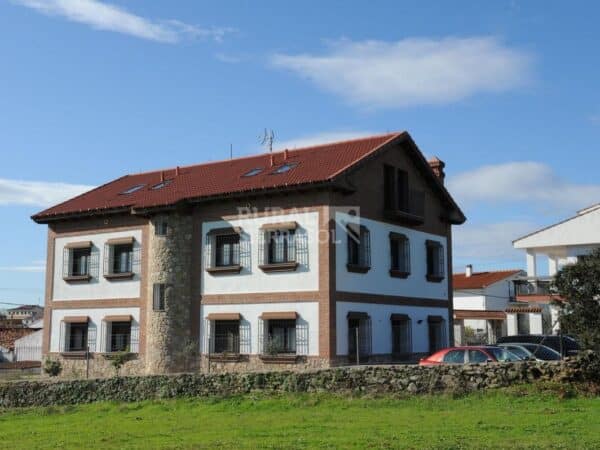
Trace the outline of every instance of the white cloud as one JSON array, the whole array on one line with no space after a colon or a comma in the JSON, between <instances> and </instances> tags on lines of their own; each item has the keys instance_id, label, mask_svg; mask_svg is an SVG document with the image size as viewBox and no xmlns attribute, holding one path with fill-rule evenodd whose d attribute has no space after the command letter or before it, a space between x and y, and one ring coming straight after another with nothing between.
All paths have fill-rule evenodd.
<instances>
[{"instance_id":1,"label":"white cloud","mask_svg":"<svg viewBox=\"0 0 600 450\"><path fill-rule=\"evenodd\" d=\"M453 259L455 263L454 272L462 270L460 266L468 263L491 264L491 268L514 267L519 267L524 264L525 258L522 251L514 249L512 245L512 240L540 227L534 223L525 221L508 221L494 224L478 224L468 223L453 228Z\"/></svg>"},{"instance_id":2,"label":"white cloud","mask_svg":"<svg viewBox=\"0 0 600 450\"><path fill-rule=\"evenodd\" d=\"M483 166L471 171L464 172L450 178L447 183L448 188L458 201L467 205L479 203L520 203L530 205L533 210L548 210L554 213L573 212L577 209L598 203L600 199L600 184L580 184L571 182L563 178L548 165L537 162L510 162L501 164Z\"/></svg>"},{"instance_id":3,"label":"white cloud","mask_svg":"<svg viewBox=\"0 0 600 450\"><path fill-rule=\"evenodd\" d=\"M92 186L50 182L32 181L28 181L5 179L0 178L0 206L5 205L28 205L44 207L50 206L59 203L89 190L94 188Z\"/></svg>"},{"instance_id":4,"label":"white cloud","mask_svg":"<svg viewBox=\"0 0 600 450\"><path fill-rule=\"evenodd\" d=\"M35 263L35 262L30 265L16 266L10 266L0 267L0 271L21 272L37 273L41 273L45 272L46 268L45 264Z\"/></svg>"},{"instance_id":5,"label":"white cloud","mask_svg":"<svg viewBox=\"0 0 600 450\"><path fill-rule=\"evenodd\" d=\"M174 20L153 21L129 12L119 6L94 0L12 0L16 3L50 16L60 16L72 21L88 25L95 29L117 32L149 40L166 43L175 43L184 37L197 38L210 38L220 42L224 35L232 31L232 28L203 28Z\"/></svg>"},{"instance_id":6,"label":"white cloud","mask_svg":"<svg viewBox=\"0 0 600 450\"><path fill-rule=\"evenodd\" d=\"M524 51L509 48L493 37L449 38L440 39L426 38L409 38L394 42L388 42L371 40L359 42L342 40L331 43L329 51L322 55L306 54L293 55L277 54L270 60L275 67L288 69L310 80L322 88L338 95L353 103L372 108L405 107L424 104L443 104L457 101L481 92L502 92L524 84L531 79L532 58Z\"/></svg>"},{"instance_id":7,"label":"white cloud","mask_svg":"<svg viewBox=\"0 0 600 450\"><path fill-rule=\"evenodd\" d=\"M311 146L318 145L330 142L349 140L372 135L379 133L368 131L328 131L304 136L279 142L275 141L274 144L274 148L281 150L286 148L291 149Z\"/></svg>"}]
</instances>

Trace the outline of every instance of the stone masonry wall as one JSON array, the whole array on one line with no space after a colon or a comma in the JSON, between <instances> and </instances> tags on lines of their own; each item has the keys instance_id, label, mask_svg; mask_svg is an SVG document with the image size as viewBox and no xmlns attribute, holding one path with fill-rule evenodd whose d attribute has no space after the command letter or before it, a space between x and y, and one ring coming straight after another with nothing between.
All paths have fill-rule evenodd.
<instances>
[{"instance_id":1,"label":"stone masonry wall","mask_svg":"<svg viewBox=\"0 0 600 450\"><path fill-rule=\"evenodd\" d=\"M192 215L175 213L155 218L149 234L149 262L147 282L146 329L146 373L167 373L186 369L187 357L184 349L191 339L191 308L192 296L191 263L193 247L192 242ZM153 311L153 287L155 283L163 283L167 284L164 311ZM168 225L167 236L156 236L155 231L156 222L166 218Z\"/></svg>"},{"instance_id":2,"label":"stone masonry wall","mask_svg":"<svg viewBox=\"0 0 600 450\"><path fill-rule=\"evenodd\" d=\"M59 381L48 380L0 383L0 407L22 407L85 403L100 401L138 401L162 398L238 395L255 391L272 392L326 392L359 395L386 395L431 393L448 391L461 393L476 390L487 389L545 380L563 383L583 381L600 383L600 356L586 351L579 357L557 362L529 362L471 365L447 365L424 367L412 365L400 366L366 366L354 368L339 368L301 372L277 371L263 373L191 374L127 377L117 377L102 379Z\"/></svg>"}]
</instances>

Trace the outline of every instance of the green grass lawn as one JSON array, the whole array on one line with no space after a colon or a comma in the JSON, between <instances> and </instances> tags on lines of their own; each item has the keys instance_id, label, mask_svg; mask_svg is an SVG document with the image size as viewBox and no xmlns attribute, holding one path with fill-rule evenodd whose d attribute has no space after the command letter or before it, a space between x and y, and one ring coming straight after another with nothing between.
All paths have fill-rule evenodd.
<instances>
[{"instance_id":1,"label":"green grass lawn","mask_svg":"<svg viewBox=\"0 0 600 450\"><path fill-rule=\"evenodd\" d=\"M600 398L578 398L560 399L553 393L535 392L532 387L473 394L455 399L444 396L429 396L400 399L378 398L348 398L324 394L287 395L274 397L250 396L222 399L181 399L124 404L108 403L74 406L11 410L0 413L0 448L14 449L69 448L274 448L481 448L600 448Z\"/></svg>"}]
</instances>

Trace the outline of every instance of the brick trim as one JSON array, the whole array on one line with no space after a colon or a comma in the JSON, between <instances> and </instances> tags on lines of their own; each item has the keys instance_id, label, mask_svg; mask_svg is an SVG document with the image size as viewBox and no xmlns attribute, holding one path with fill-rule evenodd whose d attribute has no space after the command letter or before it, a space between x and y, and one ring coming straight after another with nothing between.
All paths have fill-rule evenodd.
<instances>
[{"instance_id":1,"label":"brick trim","mask_svg":"<svg viewBox=\"0 0 600 450\"><path fill-rule=\"evenodd\" d=\"M221 294L205 295L201 297L201 303L204 305L231 304L273 303L300 302L318 302L322 297L321 291L308 291L306 292L292 292L270 293L229 294Z\"/></svg>"},{"instance_id":2,"label":"brick trim","mask_svg":"<svg viewBox=\"0 0 600 450\"><path fill-rule=\"evenodd\" d=\"M405 306L428 307L448 308L449 301L445 300L422 298L395 296L363 293L351 292L337 291L335 296L337 301L377 304L384 304Z\"/></svg>"}]
</instances>

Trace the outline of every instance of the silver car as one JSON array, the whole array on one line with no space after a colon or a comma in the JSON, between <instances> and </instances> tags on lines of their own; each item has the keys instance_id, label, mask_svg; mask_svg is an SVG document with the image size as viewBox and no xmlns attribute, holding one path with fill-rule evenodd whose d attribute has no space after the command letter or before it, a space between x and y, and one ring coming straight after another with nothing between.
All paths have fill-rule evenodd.
<instances>
[{"instance_id":1,"label":"silver car","mask_svg":"<svg viewBox=\"0 0 600 450\"><path fill-rule=\"evenodd\" d=\"M504 348L524 359L536 360L541 361L555 361L561 359L561 355L551 348L540 344L530 343L500 343L496 345Z\"/></svg>"}]
</instances>

